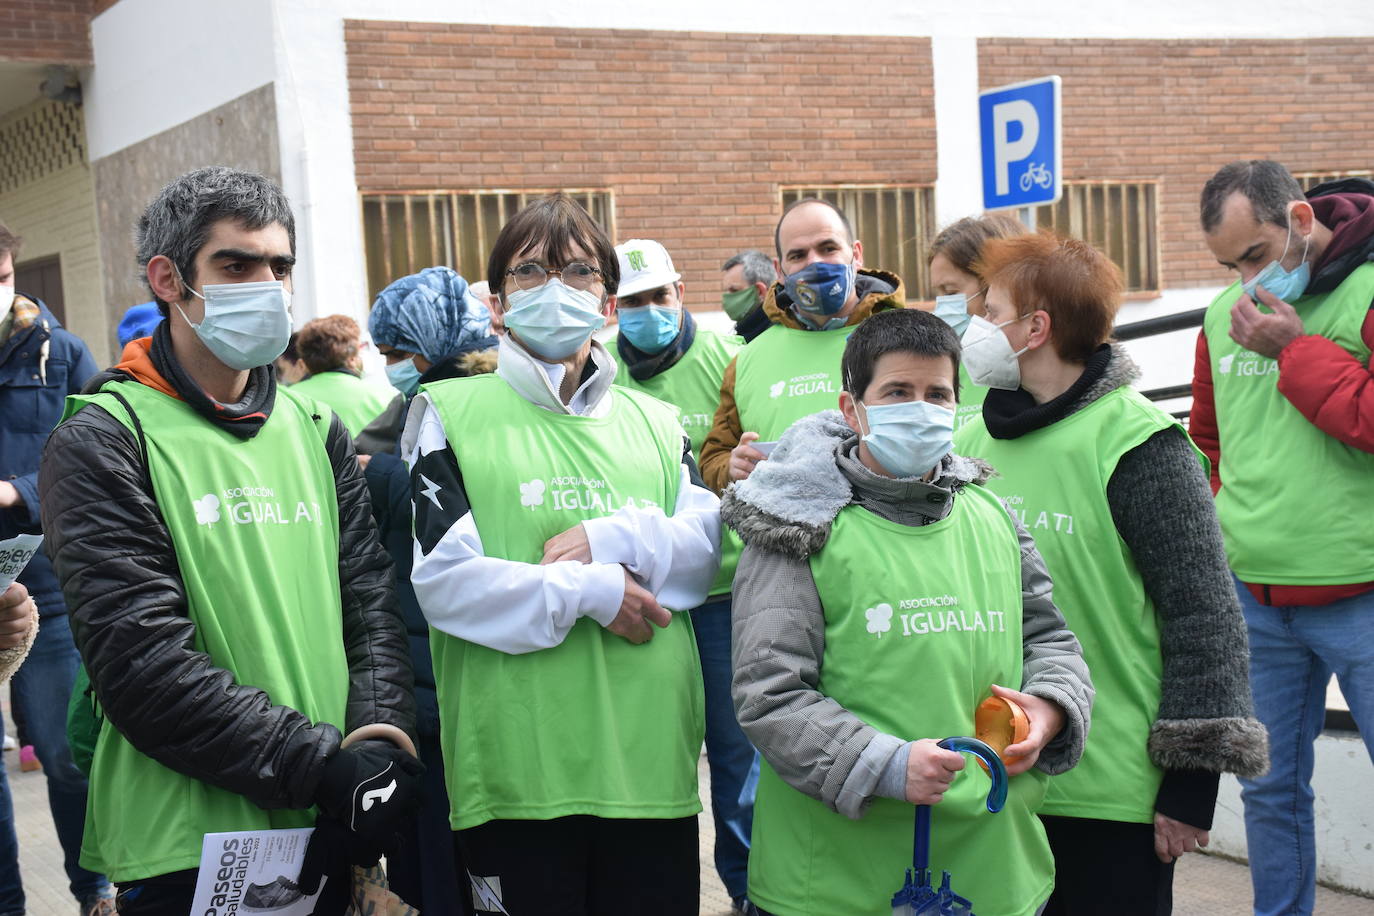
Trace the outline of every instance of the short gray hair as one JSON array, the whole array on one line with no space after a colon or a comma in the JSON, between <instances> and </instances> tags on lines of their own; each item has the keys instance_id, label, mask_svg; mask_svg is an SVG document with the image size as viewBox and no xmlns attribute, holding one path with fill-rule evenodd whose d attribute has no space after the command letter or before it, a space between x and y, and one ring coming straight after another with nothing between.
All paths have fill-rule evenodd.
<instances>
[{"instance_id":1,"label":"short gray hair","mask_svg":"<svg viewBox=\"0 0 1374 916\"><path fill-rule=\"evenodd\" d=\"M214 166L195 170L178 177L163 188L140 217L135 232L137 260L146 280L146 267L152 258L161 255L173 261L187 285L195 282L195 257L206 242L211 228L215 223L228 219L249 230L257 230L273 224L281 224L288 232L291 254L295 253L294 218L288 201L280 187L262 175L222 166ZM154 294L160 309L165 316L169 306Z\"/></svg>"},{"instance_id":2,"label":"short gray hair","mask_svg":"<svg viewBox=\"0 0 1374 916\"><path fill-rule=\"evenodd\" d=\"M755 249L743 250L725 261L721 268L722 272L731 270L736 266L743 265L743 274L746 281L751 284L758 283L763 283L770 288L776 280L776 272L770 258L760 250Z\"/></svg>"},{"instance_id":3,"label":"short gray hair","mask_svg":"<svg viewBox=\"0 0 1374 916\"><path fill-rule=\"evenodd\" d=\"M1288 204L1307 199L1301 187L1282 164L1269 160L1234 161L1221 169L1205 184L1200 201L1201 221L1204 232L1212 233L1222 221L1224 204L1238 190L1250 201L1258 221L1274 223L1282 228L1288 228Z\"/></svg>"}]
</instances>

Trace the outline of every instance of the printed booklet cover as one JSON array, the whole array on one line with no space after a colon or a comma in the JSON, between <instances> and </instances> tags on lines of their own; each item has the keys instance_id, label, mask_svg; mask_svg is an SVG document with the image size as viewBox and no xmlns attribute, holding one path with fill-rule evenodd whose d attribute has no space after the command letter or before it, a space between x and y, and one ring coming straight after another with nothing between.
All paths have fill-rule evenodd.
<instances>
[{"instance_id":1,"label":"printed booklet cover","mask_svg":"<svg viewBox=\"0 0 1374 916\"><path fill-rule=\"evenodd\" d=\"M306 896L295 883L301 873L306 847L314 828L208 833L204 838L192 913L219 916L238 913L270 913L274 916L309 916L323 888L323 881L315 894Z\"/></svg>"},{"instance_id":2,"label":"printed booklet cover","mask_svg":"<svg viewBox=\"0 0 1374 916\"><path fill-rule=\"evenodd\" d=\"M15 580L37 551L42 541L42 535L32 535L20 534L8 539L0 540L0 592L6 590Z\"/></svg>"}]
</instances>

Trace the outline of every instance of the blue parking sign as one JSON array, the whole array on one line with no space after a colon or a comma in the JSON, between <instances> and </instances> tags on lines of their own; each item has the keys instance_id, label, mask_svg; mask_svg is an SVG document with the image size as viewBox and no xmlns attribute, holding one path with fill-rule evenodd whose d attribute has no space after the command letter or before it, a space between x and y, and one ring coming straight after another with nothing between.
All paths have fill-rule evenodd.
<instances>
[{"instance_id":1,"label":"blue parking sign","mask_svg":"<svg viewBox=\"0 0 1374 916\"><path fill-rule=\"evenodd\" d=\"M988 210L1033 206L1057 202L1061 195L1061 79L1056 75L987 90L979 94L979 115L984 208Z\"/></svg>"}]
</instances>

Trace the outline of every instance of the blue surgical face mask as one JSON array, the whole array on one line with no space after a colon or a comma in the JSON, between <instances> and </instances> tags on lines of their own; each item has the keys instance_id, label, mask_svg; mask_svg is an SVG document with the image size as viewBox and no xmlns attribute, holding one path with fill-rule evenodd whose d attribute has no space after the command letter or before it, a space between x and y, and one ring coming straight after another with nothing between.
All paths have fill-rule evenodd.
<instances>
[{"instance_id":1,"label":"blue surgical face mask","mask_svg":"<svg viewBox=\"0 0 1374 916\"><path fill-rule=\"evenodd\" d=\"M681 309L674 307L648 305L618 310L621 333L640 351L652 355L663 351L678 335L681 322Z\"/></svg>"},{"instance_id":2,"label":"blue surgical face mask","mask_svg":"<svg viewBox=\"0 0 1374 916\"><path fill-rule=\"evenodd\" d=\"M216 358L232 369L243 371L270 364L285 350L291 333L291 324L289 315L290 293L280 280L246 283L204 285L202 294L187 286L191 294L205 300L204 317L199 323L192 323L179 303L175 303L182 317Z\"/></svg>"},{"instance_id":3,"label":"blue surgical face mask","mask_svg":"<svg viewBox=\"0 0 1374 916\"><path fill-rule=\"evenodd\" d=\"M856 273L853 263L844 264L816 261L785 278L784 287L789 298L798 310L816 316L832 316L840 311L853 293L855 285Z\"/></svg>"},{"instance_id":4,"label":"blue surgical face mask","mask_svg":"<svg viewBox=\"0 0 1374 916\"><path fill-rule=\"evenodd\" d=\"M1283 269L1280 259L1271 261L1258 273L1243 285L1245 292L1259 305L1260 301L1256 295L1256 287L1261 287L1284 302L1290 302L1301 296L1308 286L1311 276L1311 268L1306 259L1310 245L1310 234L1304 241L1304 249L1302 261L1292 271ZM1290 213L1286 242L1283 256L1286 256L1291 239L1293 221Z\"/></svg>"},{"instance_id":5,"label":"blue surgical face mask","mask_svg":"<svg viewBox=\"0 0 1374 916\"><path fill-rule=\"evenodd\" d=\"M577 290L565 285L558 279L550 278L546 283L533 289L512 291L506 295L509 308L504 317L505 326L514 331L535 357L556 361L569 357L587 342L593 332L605 325L606 319L600 312L601 300L597 294L587 290Z\"/></svg>"},{"instance_id":6,"label":"blue surgical face mask","mask_svg":"<svg viewBox=\"0 0 1374 916\"><path fill-rule=\"evenodd\" d=\"M934 314L952 328L956 335L962 335L969 323L971 317L968 311L968 302L970 298L975 298L982 295L982 290L973 297L969 297L962 293L938 296L935 300Z\"/></svg>"},{"instance_id":7,"label":"blue surgical face mask","mask_svg":"<svg viewBox=\"0 0 1374 916\"><path fill-rule=\"evenodd\" d=\"M386 365L385 370L389 383L406 397L412 397L418 389L421 373L416 366L413 356L406 359Z\"/></svg>"},{"instance_id":8,"label":"blue surgical face mask","mask_svg":"<svg viewBox=\"0 0 1374 916\"><path fill-rule=\"evenodd\" d=\"M880 465L895 476L902 478L920 477L932 470L953 447L954 411L929 402L919 400L892 404L864 405L868 430L861 437L869 453Z\"/></svg>"}]
</instances>

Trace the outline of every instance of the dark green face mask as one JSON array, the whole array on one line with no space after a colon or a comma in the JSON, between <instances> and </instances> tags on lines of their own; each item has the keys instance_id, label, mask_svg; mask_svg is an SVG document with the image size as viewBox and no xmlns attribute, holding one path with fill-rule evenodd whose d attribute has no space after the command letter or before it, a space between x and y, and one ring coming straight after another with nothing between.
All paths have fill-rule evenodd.
<instances>
[{"instance_id":1,"label":"dark green face mask","mask_svg":"<svg viewBox=\"0 0 1374 916\"><path fill-rule=\"evenodd\" d=\"M752 286L730 293L723 293L722 298L722 306L727 315L733 320L737 321L744 317L758 302L757 290Z\"/></svg>"}]
</instances>

